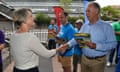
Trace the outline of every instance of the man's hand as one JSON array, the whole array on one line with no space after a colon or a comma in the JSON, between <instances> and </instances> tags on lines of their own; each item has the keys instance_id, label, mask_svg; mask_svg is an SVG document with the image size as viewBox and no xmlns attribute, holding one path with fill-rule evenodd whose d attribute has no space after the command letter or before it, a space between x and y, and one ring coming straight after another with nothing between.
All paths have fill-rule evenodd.
<instances>
[{"instance_id":1,"label":"man's hand","mask_svg":"<svg viewBox=\"0 0 120 72\"><path fill-rule=\"evenodd\" d=\"M85 43L89 48L94 49L96 48L96 44L88 41L85 41Z\"/></svg>"},{"instance_id":2,"label":"man's hand","mask_svg":"<svg viewBox=\"0 0 120 72\"><path fill-rule=\"evenodd\" d=\"M57 53L58 52L61 52L62 54L65 53L66 49L62 48L56 48Z\"/></svg>"},{"instance_id":3,"label":"man's hand","mask_svg":"<svg viewBox=\"0 0 120 72\"><path fill-rule=\"evenodd\" d=\"M57 34L56 32L52 32L52 34L55 38Z\"/></svg>"},{"instance_id":4,"label":"man's hand","mask_svg":"<svg viewBox=\"0 0 120 72\"><path fill-rule=\"evenodd\" d=\"M66 49L70 46L67 44L62 44L60 47L61 48Z\"/></svg>"},{"instance_id":5,"label":"man's hand","mask_svg":"<svg viewBox=\"0 0 120 72\"><path fill-rule=\"evenodd\" d=\"M55 39L56 37L56 42L60 44L65 44L67 42L65 40L56 36Z\"/></svg>"},{"instance_id":6,"label":"man's hand","mask_svg":"<svg viewBox=\"0 0 120 72\"><path fill-rule=\"evenodd\" d=\"M65 44L61 45L58 49L57 47L56 50L62 53L64 53L69 46L67 45L69 44Z\"/></svg>"}]
</instances>

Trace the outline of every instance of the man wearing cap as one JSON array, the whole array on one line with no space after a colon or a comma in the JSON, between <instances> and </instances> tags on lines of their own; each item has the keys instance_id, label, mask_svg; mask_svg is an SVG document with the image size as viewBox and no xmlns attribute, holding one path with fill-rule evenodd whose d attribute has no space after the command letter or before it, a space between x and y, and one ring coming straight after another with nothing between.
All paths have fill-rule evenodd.
<instances>
[{"instance_id":1,"label":"man wearing cap","mask_svg":"<svg viewBox=\"0 0 120 72\"><path fill-rule=\"evenodd\" d=\"M83 20L82 19L78 19L77 21L76 19L75 25L74 23L75 29L78 33L80 29L83 24Z\"/></svg>"},{"instance_id":2,"label":"man wearing cap","mask_svg":"<svg viewBox=\"0 0 120 72\"><path fill-rule=\"evenodd\" d=\"M73 56L73 72L77 72L77 66L79 65L77 65L81 60L82 51L80 47L78 46L80 45L75 45L73 49L72 48ZM83 24L83 21L81 19L77 19L79 20L76 20L75 25L74 23L76 33L78 33L80 29Z\"/></svg>"}]
</instances>

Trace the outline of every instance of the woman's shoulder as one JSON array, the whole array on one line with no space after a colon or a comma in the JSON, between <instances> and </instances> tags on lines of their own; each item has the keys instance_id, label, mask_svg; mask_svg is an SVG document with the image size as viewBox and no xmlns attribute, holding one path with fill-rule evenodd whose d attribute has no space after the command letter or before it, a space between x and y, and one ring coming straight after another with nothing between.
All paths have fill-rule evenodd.
<instances>
[{"instance_id":1,"label":"woman's shoulder","mask_svg":"<svg viewBox=\"0 0 120 72\"><path fill-rule=\"evenodd\" d=\"M32 38L36 38L36 34L35 36L34 33L28 33L28 36Z\"/></svg>"}]
</instances>

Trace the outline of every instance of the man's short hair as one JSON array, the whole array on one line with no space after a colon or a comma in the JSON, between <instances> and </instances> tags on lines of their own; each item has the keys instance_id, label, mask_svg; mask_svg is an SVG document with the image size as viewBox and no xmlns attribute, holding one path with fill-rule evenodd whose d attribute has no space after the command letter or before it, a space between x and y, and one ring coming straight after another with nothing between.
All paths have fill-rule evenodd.
<instances>
[{"instance_id":1,"label":"man's short hair","mask_svg":"<svg viewBox=\"0 0 120 72\"><path fill-rule=\"evenodd\" d=\"M68 17L68 13L67 12L63 12L66 18L67 15Z\"/></svg>"},{"instance_id":2,"label":"man's short hair","mask_svg":"<svg viewBox=\"0 0 120 72\"><path fill-rule=\"evenodd\" d=\"M100 13L100 8L101 8L99 4L96 2L90 2L90 4L92 4L97 10L98 8L98 13Z\"/></svg>"}]
</instances>

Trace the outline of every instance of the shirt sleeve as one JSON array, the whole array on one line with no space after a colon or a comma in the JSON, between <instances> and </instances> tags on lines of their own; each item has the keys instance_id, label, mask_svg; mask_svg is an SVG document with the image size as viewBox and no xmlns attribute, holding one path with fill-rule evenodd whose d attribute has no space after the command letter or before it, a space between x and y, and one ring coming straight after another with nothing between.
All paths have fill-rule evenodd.
<instances>
[{"instance_id":1,"label":"shirt sleeve","mask_svg":"<svg viewBox=\"0 0 120 72\"><path fill-rule=\"evenodd\" d=\"M96 50L103 51L108 51L116 47L117 44L115 36L114 31L111 26L108 25L105 30L104 32L105 32L106 41L101 43L100 42L96 44Z\"/></svg>"},{"instance_id":2,"label":"shirt sleeve","mask_svg":"<svg viewBox=\"0 0 120 72\"><path fill-rule=\"evenodd\" d=\"M74 36L72 36L73 34L77 33L77 31L75 31L75 29L72 32L70 32L71 33L69 36L70 36L70 38L73 38L69 40L67 43L69 45L69 47L72 47L78 44L77 41L75 40ZM72 37L71 37L72 36Z\"/></svg>"},{"instance_id":3,"label":"shirt sleeve","mask_svg":"<svg viewBox=\"0 0 120 72\"><path fill-rule=\"evenodd\" d=\"M114 22L112 25L111 25L114 30L116 29L116 26Z\"/></svg>"},{"instance_id":4,"label":"shirt sleeve","mask_svg":"<svg viewBox=\"0 0 120 72\"><path fill-rule=\"evenodd\" d=\"M58 27L59 26L55 25L55 30L58 34Z\"/></svg>"},{"instance_id":5,"label":"shirt sleeve","mask_svg":"<svg viewBox=\"0 0 120 72\"><path fill-rule=\"evenodd\" d=\"M48 27L48 29L52 30L50 29L52 29L51 23Z\"/></svg>"},{"instance_id":6,"label":"shirt sleeve","mask_svg":"<svg viewBox=\"0 0 120 72\"><path fill-rule=\"evenodd\" d=\"M64 33L61 29L60 31L57 35L57 37L62 38L64 38Z\"/></svg>"},{"instance_id":7,"label":"shirt sleeve","mask_svg":"<svg viewBox=\"0 0 120 72\"><path fill-rule=\"evenodd\" d=\"M77 41L73 38L71 40L66 43L70 46L69 47L75 46L73 45L77 45Z\"/></svg>"},{"instance_id":8,"label":"shirt sleeve","mask_svg":"<svg viewBox=\"0 0 120 72\"><path fill-rule=\"evenodd\" d=\"M56 53L56 49L48 50L42 45L39 39L35 36L30 40L30 49L37 54L44 57L49 58L55 55Z\"/></svg>"},{"instance_id":9,"label":"shirt sleeve","mask_svg":"<svg viewBox=\"0 0 120 72\"><path fill-rule=\"evenodd\" d=\"M70 39L74 38L74 34L76 33L74 28L70 27L72 28L69 28L67 33L68 39L68 40L72 40Z\"/></svg>"},{"instance_id":10,"label":"shirt sleeve","mask_svg":"<svg viewBox=\"0 0 120 72\"><path fill-rule=\"evenodd\" d=\"M5 36L3 32L1 30L0 33L0 44L4 44L5 42Z\"/></svg>"}]
</instances>

